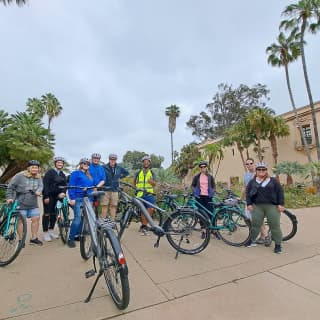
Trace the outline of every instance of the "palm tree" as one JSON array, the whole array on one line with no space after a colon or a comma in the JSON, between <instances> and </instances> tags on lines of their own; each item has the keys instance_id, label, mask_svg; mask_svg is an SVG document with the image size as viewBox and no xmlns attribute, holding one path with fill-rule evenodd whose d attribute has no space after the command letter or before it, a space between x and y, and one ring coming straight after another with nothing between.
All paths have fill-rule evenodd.
<instances>
[{"instance_id":1,"label":"palm tree","mask_svg":"<svg viewBox=\"0 0 320 320\"><path fill-rule=\"evenodd\" d=\"M18 6L22 6L22 5L26 4L27 0L17 0L15 1ZM0 0L0 2L1 2L5 5L11 4L12 1L13 3L13 0Z\"/></svg>"},{"instance_id":2,"label":"palm tree","mask_svg":"<svg viewBox=\"0 0 320 320\"><path fill-rule=\"evenodd\" d=\"M214 160L218 160L218 162L216 172L214 176L216 177L217 174L220 166L220 163L223 158L223 153L222 144L220 143L212 143L214 144L209 144L205 146L204 151L204 156L208 158L209 165L208 163L208 166L210 170L212 168L212 164L216 161Z\"/></svg>"},{"instance_id":3,"label":"palm tree","mask_svg":"<svg viewBox=\"0 0 320 320\"><path fill-rule=\"evenodd\" d=\"M170 105L172 106L167 107L165 113L165 115L169 117L169 121L168 126L171 137L171 151L172 165L174 161L173 142L173 132L175 131L176 127L176 120L179 116L180 115L180 111L179 107L175 105Z\"/></svg>"},{"instance_id":4,"label":"palm tree","mask_svg":"<svg viewBox=\"0 0 320 320\"><path fill-rule=\"evenodd\" d=\"M312 162L311 153L305 138L299 118L292 92L290 80L289 75L288 65L294 61L297 60L300 55L300 40L297 39L301 36L297 32L298 28L294 28L288 37L285 36L283 32L280 33L277 39L278 42L270 45L266 50L267 54L269 54L268 61L272 66L283 67L285 68L286 81L290 99L292 107L294 111L296 122L298 126L304 149L309 163Z\"/></svg>"},{"instance_id":5,"label":"palm tree","mask_svg":"<svg viewBox=\"0 0 320 320\"><path fill-rule=\"evenodd\" d=\"M274 111L267 107L260 108L256 107L258 108L251 109L248 113L245 119L245 124L248 130L251 134L255 136L255 141L256 139L258 157L259 161L262 161L262 147L261 142L267 138L268 133L270 130L273 119Z\"/></svg>"},{"instance_id":6,"label":"palm tree","mask_svg":"<svg viewBox=\"0 0 320 320\"><path fill-rule=\"evenodd\" d=\"M10 123L1 135L0 144L0 150L6 150L6 160L0 164L5 168L0 178L0 183L6 182L15 174L26 167L26 159L37 159L42 163L46 163L53 157L53 150L54 138L47 129L43 127L40 118L34 115L26 113L18 113L12 116L11 115Z\"/></svg>"},{"instance_id":7,"label":"palm tree","mask_svg":"<svg viewBox=\"0 0 320 320\"><path fill-rule=\"evenodd\" d=\"M280 29L293 30L298 27L300 32L300 52L302 60L303 71L309 100L310 107L311 107L315 138L317 153L317 157L320 162L320 144L315 110L308 75L306 62L305 58L304 45L305 43L304 38L306 30L308 30L314 34L320 27L320 0L301 0L296 4L292 4L286 7L282 14L290 18L289 20L283 20L280 24Z\"/></svg>"},{"instance_id":8,"label":"palm tree","mask_svg":"<svg viewBox=\"0 0 320 320\"><path fill-rule=\"evenodd\" d=\"M273 172L278 175L281 174L285 174L287 177L286 181L287 180L286 184L289 186L293 184L293 175L302 175L306 173L305 166L304 166L296 161L292 162L288 161L283 161L278 164L273 168Z\"/></svg>"},{"instance_id":9,"label":"palm tree","mask_svg":"<svg viewBox=\"0 0 320 320\"><path fill-rule=\"evenodd\" d=\"M274 162L275 166L277 164L278 152L277 142L277 138L282 137L288 136L290 133L289 127L288 125L282 117L276 117L272 119L269 134L269 138L268 136L271 145L273 160L274 158Z\"/></svg>"}]
</instances>

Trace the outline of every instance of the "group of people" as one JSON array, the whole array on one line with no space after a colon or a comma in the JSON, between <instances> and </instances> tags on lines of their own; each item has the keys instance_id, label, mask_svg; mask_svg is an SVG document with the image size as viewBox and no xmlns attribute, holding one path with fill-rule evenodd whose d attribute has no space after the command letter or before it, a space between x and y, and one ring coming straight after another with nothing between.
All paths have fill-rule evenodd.
<instances>
[{"instance_id":1,"label":"group of people","mask_svg":"<svg viewBox=\"0 0 320 320\"><path fill-rule=\"evenodd\" d=\"M267 164L263 162L259 162L255 164L253 158L248 158L245 163L247 169L244 175L244 182L245 188L244 192L247 205L247 211L252 224L252 230L251 237L246 246L252 247L258 244L263 244L267 247L271 245L273 239L275 243L274 252L278 254L282 252L282 235L280 225L280 220L281 214L284 210L284 193L281 185L277 179L268 175L268 168ZM199 164L200 172L194 176L191 184L193 193L199 203L211 212L212 210L212 198L214 194L215 186L215 181L213 177L208 171L208 165L206 161L201 161ZM270 237L264 223L266 217L271 233Z\"/></svg>"},{"instance_id":2,"label":"group of people","mask_svg":"<svg viewBox=\"0 0 320 320\"><path fill-rule=\"evenodd\" d=\"M129 171L117 164L117 155L113 153L109 155L109 162L106 164L100 164L101 156L99 153L93 153L91 159L87 158L81 158L78 165L78 169L71 173L68 180L64 171L65 159L62 157L54 157L53 162L54 166L46 171L43 178L40 173L40 163L36 160L30 160L27 165L27 169L17 174L13 177L8 185L6 196L6 202L9 204L16 200L19 202L19 211L27 218L31 218L31 233L30 244L42 246L44 242L39 239L38 235L41 215L39 206L38 197L42 197L43 207L42 223L43 233L43 241L48 242L59 237L54 231L56 220L56 214L55 209L57 201L64 198L68 195L69 204L73 207L74 215L70 229L70 233L68 241L68 246L72 248L76 246L75 241L79 235L81 223L81 213L80 208L83 202L84 195L82 189L72 188L68 189L67 186L80 187L93 187L93 189L100 187L107 187L105 194L100 200L101 208L100 217L105 218L109 213L110 219L115 219L117 206L119 199L118 190L120 178L121 179L129 175ZM142 160L142 169L138 171L134 179L134 185L138 188L144 189L148 192L139 195L152 204L156 203L153 189L156 184L156 177L151 168L151 158L145 155ZM142 235L148 235L147 220L143 216L140 230ZM17 233L21 236L22 231L20 225L18 225ZM152 208L147 208L150 214L154 213Z\"/></svg>"},{"instance_id":3,"label":"group of people","mask_svg":"<svg viewBox=\"0 0 320 320\"><path fill-rule=\"evenodd\" d=\"M100 165L101 155L95 152L90 158L80 158L78 169L72 172L68 184L66 175L63 171L65 159L61 157L54 157L54 167L49 169L42 178L39 171L40 163L36 160L29 160L27 169L15 175L9 184L6 194L6 203L12 203L16 198L19 203L19 209L24 216L31 219L31 235L30 244L43 245L42 241L38 237L38 233L40 221L40 210L38 206L38 197L43 196L43 213L42 217L43 239L48 242L59 237L54 231L56 220L55 206L58 200L67 196L67 185L75 187L92 187L92 189L104 186L108 189L100 200L101 208L100 216L104 218L109 214L111 219L115 219L117 206L119 199L118 187L120 179L130 175L127 169L117 165L117 154L110 154L108 164ZM268 165L263 162L254 163L253 158L248 158L245 163L247 170L244 175L245 193L248 214L252 222L252 229L251 238L247 244L247 248L261 244L270 245L273 239L275 243L274 253L282 253L282 235L280 225L280 219L281 213L284 209L284 192L278 180L268 174ZM154 210L152 206L155 202L154 188L156 184L156 176L151 167L151 158L147 155L142 158L142 168L134 175L133 184L140 190L137 195L148 202L143 203L151 216ZM199 162L200 172L194 176L191 185L194 196L197 197L199 203L212 212L212 199L215 189L215 179L208 171L208 165L206 161ZM81 218L81 208L84 196L82 189L73 188L68 190L69 203L73 207L74 217L71 225L68 246L72 248L76 246L75 241L80 232ZM148 235L147 219L142 215L140 231L142 235ZM264 226L264 217L267 218L271 233L271 238ZM21 226L18 226L18 233L21 233Z\"/></svg>"}]
</instances>

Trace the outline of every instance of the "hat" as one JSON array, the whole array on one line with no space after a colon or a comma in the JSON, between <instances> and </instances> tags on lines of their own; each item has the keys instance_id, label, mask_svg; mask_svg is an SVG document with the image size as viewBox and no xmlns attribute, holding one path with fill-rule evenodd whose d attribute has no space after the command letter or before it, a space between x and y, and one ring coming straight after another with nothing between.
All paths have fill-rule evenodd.
<instances>
[{"instance_id":1,"label":"hat","mask_svg":"<svg viewBox=\"0 0 320 320\"><path fill-rule=\"evenodd\" d=\"M117 155L112 153L110 154L109 155L109 159L112 160L116 160L117 159Z\"/></svg>"},{"instance_id":2,"label":"hat","mask_svg":"<svg viewBox=\"0 0 320 320\"><path fill-rule=\"evenodd\" d=\"M268 166L265 162L258 162L258 164L257 162L255 166L257 170L257 168L266 168L267 170Z\"/></svg>"}]
</instances>

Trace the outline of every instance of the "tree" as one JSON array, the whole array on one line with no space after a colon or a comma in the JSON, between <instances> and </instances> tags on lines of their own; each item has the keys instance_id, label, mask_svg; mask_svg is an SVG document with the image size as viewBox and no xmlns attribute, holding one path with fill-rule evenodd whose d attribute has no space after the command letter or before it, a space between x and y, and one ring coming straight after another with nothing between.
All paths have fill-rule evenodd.
<instances>
[{"instance_id":1,"label":"tree","mask_svg":"<svg viewBox=\"0 0 320 320\"><path fill-rule=\"evenodd\" d=\"M36 98L29 98L27 102L27 111L41 118L47 115L48 119L48 129L50 132L51 126L52 119L60 115L63 109L60 103L56 97L52 94L50 93L45 94L47 95L42 95L41 100Z\"/></svg>"},{"instance_id":2,"label":"tree","mask_svg":"<svg viewBox=\"0 0 320 320\"><path fill-rule=\"evenodd\" d=\"M137 151L127 151L123 157L123 165L129 169L134 170L142 169L141 168L142 164L141 160L146 154L145 152ZM150 154L152 168L160 168L165 158L161 156L157 156L153 154Z\"/></svg>"},{"instance_id":3,"label":"tree","mask_svg":"<svg viewBox=\"0 0 320 320\"><path fill-rule=\"evenodd\" d=\"M289 186L293 184L293 175L303 175L305 172L305 167L301 164L296 161L294 162L287 161L283 161L278 164L273 168L273 172L278 175L281 174L285 174L287 177L287 185Z\"/></svg>"},{"instance_id":4,"label":"tree","mask_svg":"<svg viewBox=\"0 0 320 320\"><path fill-rule=\"evenodd\" d=\"M317 152L317 157L320 161L320 144L317 123L316 114L314 106L308 74L304 48L305 41L304 40L306 30L315 33L320 27L320 0L301 0L296 4L292 4L286 7L282 14L282 15L291 18L288 20L283 20L280 24L280 29L290 30L294 30L295 28L299 28L300 34L300 50L302 61L303 70L306 87L312 114L313 123L316 146Z\"/></svg>"},{"instance_id":5,"label":"tree","mask_svg":"<svg viewBox=\"0 0 320 320\"><path fill-rule=\"evenodd\" d=\"M43 128L41 121L37 116L23 112L25 113L19 112L16 114L11 116L6 124L0 137L0 149L2 153L0 159L0 166L4 169L0 179L0 183L5 183L14 175L21 170L25 169L27 165L27 160L32 159L36 159L40 161L40 163L46 163L53 157L53 150L54 138L47 129Z\"/></svg>"},{"instance_id":6,"label":"tree","mask_svg":"<svg viewBox=\"0 0 320 320\"><path fill-rule=\"evenodd\" d=\"M284 67L285 69L286 81L290 99L292 107L294 111L296 122L298 126L304 149L309 163L312 162L311 154L304 135L295 104L291 87L289 75L288 65L294 61L297 60L300 55L300 35L296 32L299 30L295 27L287 38L282 31L279 35L277 39L278 42L270 45L266 50L267 54L269 54L268 58L268 62L273 66Z\"/></svg>"},{"instance_id":7,"label":"tree","mask_svg":"<svg viewBox=\"0 0 320 320\"><path fill-rule=\"evenodd\" d=\"M201 156L200 152L199 152L197 144L194 142L191 143L182 147L179 155L175 160L173 166L173 171L181 178L185 177L190 169L192 169L196 164L200 158Z\"/></svg>"},{"instance_id":8,"label":"tree","mask_svg":"<svg viewBox=\"0 0 320 320\"><path fill-rule=\"evenodd\" d=\"M219 169L220 163L223 158L223 154L222 143L218 142L217 143L207 144L204 148L204 150L203 155L208 158L208 166L211 170L212 166L212 164L215 163L216 160L218 160L218 162L216 172L214 176L216 177L217 174Z\"/></svg>"},{"instance_id":9,"label":"tree","mask_svg":"<svg viewBox=\"0 0 320 320\"><path fill-rule=\"evenodd\" d=\"M175 105L170 105L172 106L167 107L165 113L165 115L169 117L168 127L171 137L171 164L173 164L174 159L173 140L173 132L175 131L176 125L176 120L179 116L180 115L180 111L179 107Z\"/></svg>"},{"instance_id":10,"label":"tree","mask_svg":"<svg viewBox=\"0 0 320 320\"><path fill-rule=\"evenodd\" d=\"M234 90L231 85L222 83L217 86L219 91L213 98L213 102L208 103L205 111L200 112L200 115L192 115L187 123L187 127L192 128L192 134L200 139L214 139L223 135L226 129L239 122L245 115L248 110L257 106L262 107L266 105L265 100L269 100L268 95L269 91L265 85L258 84L250 88L247 86L242 84Z\"/></svg>"},{"instance_id":11,"label":"tree","mask_svg":"<svg viewBox=\"0 0 320 320\"><path fill-rule=\"evenodd\" d=\"M27 0L17 0L15 1L17 5L20 6L22 6L27 3ZM14 0L0 0L0 2L1 2L5 5L12 4L10 3L14 2Z\"/></svg>"}]
</instances>

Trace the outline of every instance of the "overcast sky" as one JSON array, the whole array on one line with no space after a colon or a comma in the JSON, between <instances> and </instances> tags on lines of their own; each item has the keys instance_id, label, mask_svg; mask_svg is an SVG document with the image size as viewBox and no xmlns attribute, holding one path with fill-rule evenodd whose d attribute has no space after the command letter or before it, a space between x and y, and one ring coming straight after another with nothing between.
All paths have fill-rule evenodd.
<instances>
[{"instance_id":1,"label":"overcast sky","mask_svg":"<svg viewBox=\"0 0 320 320\"><path fill-rule=\"evenodd\" d=\"M218 84L224 82L237 87L242 83L251 86L258 83L265 84L270 90L270 107L280 114L291 110L285 79L284 70L268 65L265 49L276 40L281 13L286 6L297 1L269 0L233 0L227 1L203 0L29 0L29 5L20 8L13 5L5 7L0 4L0 108L12 113L25 110L27 98L38 97L49 92L57 97L63 108L62 114L53 121L52 128L56 137L56 155L65 156L68 161L74 163L84 156L90 156L92 152L100 152L105 161L109 153L117 153L120 159L129 149L165 156L164 167L170 165L170 136L168 130L168 119L164 113L166 107L176 103L181 111L174 134L174 146L179 152L182 146L195 140L185 125L191 116L203 111L217 91ZM306 57L314 101L320 100L320 34L307 36ZM300 60L291 67L292 84L297 106L308 104Z\"/></svg>"}]
</instances>

